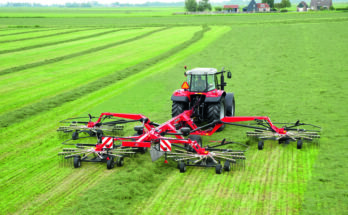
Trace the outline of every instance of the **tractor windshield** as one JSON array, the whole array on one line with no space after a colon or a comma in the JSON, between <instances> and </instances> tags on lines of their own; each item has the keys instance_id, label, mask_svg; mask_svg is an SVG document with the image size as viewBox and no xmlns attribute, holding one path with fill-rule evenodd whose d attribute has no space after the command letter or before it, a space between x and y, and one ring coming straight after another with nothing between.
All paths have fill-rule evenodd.
<instances>
[{"instance_id":1,"label":"tractor windshield","mask_svg":"<svg viewBox=\"0 0 348 215\"><path fill-rule=\"evenodd\" d=\"M215 84L214 75L188 75L187 77L187 81L190 87L190 91L195 92L206 92L215 89Z\"/></svg>"}]
</instances>

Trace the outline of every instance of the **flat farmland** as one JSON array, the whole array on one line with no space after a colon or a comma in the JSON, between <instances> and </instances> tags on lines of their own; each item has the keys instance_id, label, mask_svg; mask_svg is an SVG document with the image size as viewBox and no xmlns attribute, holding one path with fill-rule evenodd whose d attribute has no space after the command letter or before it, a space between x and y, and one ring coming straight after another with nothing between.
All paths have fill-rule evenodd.
<instances>
[{"instance_id":1,"label":"flat farmland","mask_svg":"<svg viewBox=\"0 0 348 215\"><path fill-rule=\"evenodd\" d=\"M39 13L30 9L17 11L9 10L0 19L0 135L4 137L0 141L0 210L7 214L88 214L92 212L98 214L325 214L344 214L348 212L347 161L347 135L345 129L347 125L348 63L346 59L348 51L348 17L346 13L271 14L267 15L252 14L233 16L173 16L168 9L133 10L131 14L115 9L107 11L66 10L66 14L49 9L36 18L32 14ZM174 162L165 165L162 160L152 163L149 153L137 155L126 160L124 167L107 170L104 164L83 164L82 168L76 169L68 165L62 165L57 154L63 147L56 131L60 120L74 116L97 115L103 112L140 113L159 123L169 120L171 113L170 94L183 83L183 65L190 68L202 67L229 68L232 73L226 91L234 92L236 97L236 116L265 115L278 122L294 122L299 119L304 122L321 125L323 129L320 144L308 144L298 151L295 144L283 145L267 140L264 151L258 151L255 143L246 138L247 129L230 127L211 137L203 137L203 146L214 140L228 139L245 143L250 145L244 165L235 166L233 170L217 176L213 169L191 168L184 174L180 174ZM33 16L20 24L25 16ZM156 13L159 17L149 16Z\"/></svg>"}]
</instances>

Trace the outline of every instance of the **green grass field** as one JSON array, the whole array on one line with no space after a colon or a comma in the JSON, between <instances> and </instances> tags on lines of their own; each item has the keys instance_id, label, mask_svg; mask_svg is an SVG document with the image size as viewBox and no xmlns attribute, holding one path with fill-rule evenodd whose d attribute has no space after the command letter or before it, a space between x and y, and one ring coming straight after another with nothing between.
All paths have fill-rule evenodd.
<instances>
[{"instance_id":1,"label":"green grass field","mask_svg":"<svg viewBox=\"0 0 348 215\"><path fill-rule=\"evenodd\" d=\"M348 45L348 13L343 12L268 14L253 14L225 16L176 16L171 13L179 9L75 9L18 9L0 8L0 135L4 137L0 141L0 212L6 214L248 214L348 214L348 182L346 118L348 89L348 65L347 61ZM95 164L83 163L83 167L78 169L62 164L56 154L63 148L62 139L56 132L60 120L70 117L100 114L102 112L140 113L161 124L171 117L171 95L183 82L183 65L190 68L201 67L228 68L232 73L232 79L228 79L227 91L234 92L236 97L236 115L267 115L274 121L293 122L299 119L304 122L317 124L323 127L320 145L308 144L298 151L295 144L283 146L271 141L267 142L263 151L258 151L255 143L251 141L244 168L237 167L232 171L217 176L213 169L189 168L185 174L180 174L174 162L165 165L162 160L152 163L149 153L137 155L126 160L125 166L107 170L105 164ZM249 142L245 134L246 128L227 127L223 132L203 139L205 145L211 140L227 139L242 142Z\"/></svg>"}]
</instances>

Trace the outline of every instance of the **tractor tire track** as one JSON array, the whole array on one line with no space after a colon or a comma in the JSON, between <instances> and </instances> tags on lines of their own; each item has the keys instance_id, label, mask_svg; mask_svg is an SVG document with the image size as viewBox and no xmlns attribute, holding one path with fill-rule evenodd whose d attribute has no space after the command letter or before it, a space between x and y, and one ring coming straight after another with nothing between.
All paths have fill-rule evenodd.
<instances>
[{"instance_id":1,"label":"tractor tire track","mask_svg":"<svg viewBox=\"0 0 348 215\"><path fill-rule=\"evenodd\" d=\"M15 42L28 40L33 39L45 38L48 37L62 35L76 32L90 30L92 29L78 29L80 30L75 30L62 32L51 34L39 36L29 37L18 39L10 40L6 40L0 41L0 44L3 43Z\"/></svg>"},{"instance_id":2,"label":"tractor tire track","mask_svg":"<svg viewBox=\"0 0 348 215\"><path fill-rule=\"evenodd\" d=\"M93 53L107 49L112 48L119 45L137 40L161 31L168 29L169 28L160 28L162 29L155 30L135 37L121 41L116 42L97 47L74 53L58 57L32 63L28 64L26 64L16 67L9 68L2 70L0 70L0 75L4 75L10 73L16 72L28 69L33 68L44 65L46 65L73 58L77 57L91 53Z\"/></svg>"},{"instance_id":3,"label":"tractor tire track","mask_svg":"<svg viewBox=\"0 0 348 215\"><path fill-rule=\"evenodd\" d=\"M205 25L202 30L195 33L192 38L180 44L168 51L150 59L138 64L122 70L113 73L104 77L98 79L90 83L76 88L70 91L63 93L57 95L51 98L44 99L40 101L30 105L8 112L4 114L0 115L0 128L4 128L21 121L27 118L52 109L53 108L58 107L67 102L72 101L84 95L86 95L121 80L130 75L135 74L163 60L180 51L186 47L202 39L205 33L211 29ZM122 44L145 37L158 32L168 29L169 28L162 28L127 40L115 43L114 42L114 46ZM88 51L96 51L109 48L110 44L90 50ZM75 53L69 56L71 57L75 57ZM62 60L66 58L62 58Z\"/></svg>"},{"instance_id":4,"label":"tractor tire track","mask_svg":"<svg viewBox=\"0 0 348 215\"><path fill-rule=\"evenodd\" d=\"M104 35L120 31L125 30L130 30L126 28L122 29L116 29L99 33L84 36L66 40L51 42L35 45L29 46L6 50L0 51L0 54L4 54L16 52L21 51L28 50L36 48L40 48L48 46L57 45L63 43L73 42L76 41L80 40L87 39ZM137 28L131 28L134 29L139 29Z\"/></svg>"}]
</instances>

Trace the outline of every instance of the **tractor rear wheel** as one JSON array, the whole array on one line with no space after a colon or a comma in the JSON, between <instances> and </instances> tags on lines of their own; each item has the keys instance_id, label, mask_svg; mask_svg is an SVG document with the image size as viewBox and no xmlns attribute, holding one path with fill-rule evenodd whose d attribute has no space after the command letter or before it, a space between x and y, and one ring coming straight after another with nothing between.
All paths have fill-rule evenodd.
<instances>
[{"instance_id":1,"label":"tractor rear wheel","mask_svg":"<svg viewBox=\"0 0 348 215\"><path fill-rule=\"evenodd\" d=\"M235 103L234 94L232 93L227 93L226 97L225 98L226 115L227 116L235 116Z\"/></svg>"},{"instance_id":2,"label":"tractor rear wheel","mask_svg":"<svg viewBox=\"0 0 348 215\"><path fill-rule=\"evenodd\" d=\"M173 102L172 105L172 117L174 117L184 112L185 104L181 102Z\"/></svg>"},{"instance_id":3,"label":"tractor rear wheel","mask_svg":"<svg viewBox=\"0 0 348 215\"><path fill-rule=\"evenodd\" d=\"M74 163L73 161L74 165L74 168L78 168L81 167L81 157L80 156L76 156L75 158L74 156Z\"/></svg>"},{"instance_id":4,"label":"tractor rear wheel","mask_svg":"<svg viewBox=\"0 0 348 215\"><path fill-rule=\"evenodd\" d=\"M212 103L208 105L207 112L207 118L209 122L213 122L215 120L219 120L225 117L226 116L225 99L226 98L221 98L220 102L216 103ZM222 125L217 131L219 132L224 130L225 125Z\"/></svg>"}]
</instances>

